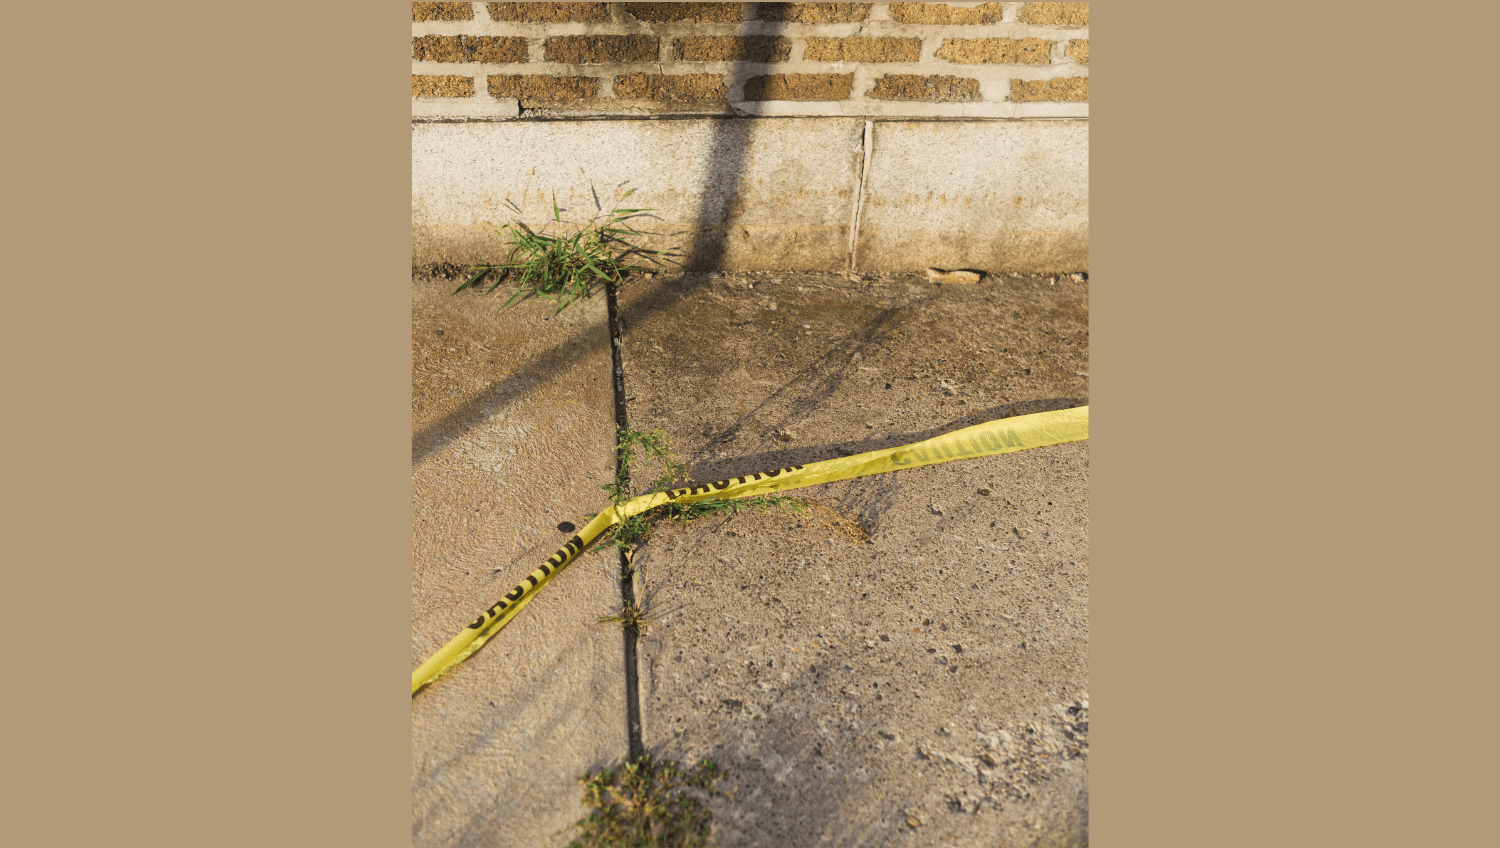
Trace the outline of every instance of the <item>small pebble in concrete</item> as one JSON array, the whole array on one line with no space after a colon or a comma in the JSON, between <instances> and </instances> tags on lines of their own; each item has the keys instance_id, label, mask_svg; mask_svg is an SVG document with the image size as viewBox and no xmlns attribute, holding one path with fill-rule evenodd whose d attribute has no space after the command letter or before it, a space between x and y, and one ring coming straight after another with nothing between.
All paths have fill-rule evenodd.
<instances>
[{"instance_id":1,"label":"small pebble in concrete","mask_svg":"<svg viewBox=\"0 0 1500 848\"><path fill-rule=\"evenodd\" d=\"M1028 536L1028 531L1024 529L1020 528L1015 528L1014 531L1019 538L1024 539Z\"/></svg>"},{"instance_id":2,"label":"small pebble in concrete","mask_svg":"<svg viewBox=\"0 0 1500 848\"><path fill-rule=\"evenodd\" d=\"M978 489L978 494L985 496L992 494L992 490L988 487L982 487Z\"/></svg>"}]
</instances>

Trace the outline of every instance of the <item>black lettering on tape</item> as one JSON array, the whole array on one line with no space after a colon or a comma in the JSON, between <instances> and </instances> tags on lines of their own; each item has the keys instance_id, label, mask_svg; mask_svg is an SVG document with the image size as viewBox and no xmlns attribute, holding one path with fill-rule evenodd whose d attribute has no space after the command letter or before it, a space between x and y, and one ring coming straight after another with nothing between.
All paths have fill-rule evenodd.
<instances>
[{"instance_id":1,"label":"black lettering on tape","mask_svg":"<svg viewBox=\"0 0 1500 848\"><path fill-rule=\"evenodd\" d=\"M494 605L483 614L473 624L469 625L469 629L481 629L486 623L490 619L496 616L498 611L503 610L506 606L504 600Z\"/></svg>"}]
</instances>

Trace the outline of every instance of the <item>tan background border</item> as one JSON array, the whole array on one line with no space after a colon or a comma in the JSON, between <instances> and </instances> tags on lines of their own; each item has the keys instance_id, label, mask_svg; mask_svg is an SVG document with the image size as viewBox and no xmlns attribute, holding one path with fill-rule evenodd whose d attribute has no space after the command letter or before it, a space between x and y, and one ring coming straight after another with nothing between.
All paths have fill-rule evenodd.
<instances>
[{"instance_id":1,"label":"tan background border","mask_svg":"<svg viewBox=\"0 0 1500 848\"><path fill-rule=\"evenodd\" d=\"M1090 26L1100 34L1091 122L1092 472L1091 501L1091 840L1102 846L1480 845L1495 734L1488 719L1470 723L1465 705L1492 701L1493 630L1494 554L1473 537L1493 511L1484 437L1470 425L1492 411L1491 372L1495 286L1486 281L1492 198L1473 189L1493 128L1472 109L1486 90L1477 67L1481 52L1460 51L1433 73L1389 69L1394 52L1446 24L1400 3L1329 3L1284 7L1176 3L1093 4ZM1487 32L1497 15L1466 3L1442 13L1472 33Z\"/></svg>"},{"instance_id":2,"label":"tan background border","mask_svg":"<svg viewBox=\"0 0 1500 848\"><path fill-rule=\"evenodd\" d=\"M13 258L6 362L11 375L10 579L12 839L18 844L395 846L409 843L409 718L400 680L409 669L408 92L409 13L404 4L277 4L255 8L170 4L29 9L11 20L27 69L57 63L55 32L68 30L67 49L101 60L31 77L14 105ZM1106 846L1478 844L1489 769L1491 551L1471 536L1490 514L1493 452L1469 424L1490 420L1488 318L1496 313L1487 257L1491 198L1474 188L1493 134L1477 113L1480 50L1445 57L1440 72L1374 73L1423 23L1406 4L1329 4L1273 14L1189 4L1101 5L1093 165L1093 668L1092 835ZM1489 31L1473 5L1443 8L1470 32ZM1413 414L1433 423L1434 442L1414 440ZM1265 62L1268 47L1306 61Z\"/></svg>"},{"instance_id":3,"label":"tan background border","mask_svg":"<svg viewBox=\"0 0 1500 848\"><path fill-rule=\"evenodd\" d=\"M24 69L11 110L10 179L24 182L8 204L22 235L11 243L6 361L21 392L7 399L11 452L21 471L6 473L14 529L7 545L11 708L7 842L18 845L409 846L410 840L409 604L410 600L409 253L409 5L279 3L250 6L192 3L27 6L7 20Z\"/></svg>"}]
</instances>

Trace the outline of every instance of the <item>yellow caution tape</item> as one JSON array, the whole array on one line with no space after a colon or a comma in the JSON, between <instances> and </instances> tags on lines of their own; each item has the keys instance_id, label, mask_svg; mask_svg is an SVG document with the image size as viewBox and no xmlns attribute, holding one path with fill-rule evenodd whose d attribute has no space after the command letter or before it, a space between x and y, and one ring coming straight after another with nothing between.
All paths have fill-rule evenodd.
<instances>
[{"instance_id":1,"label":"yellow caution tape","mask_svg":"<svg viewBox=\"0 0 1500 848\"><path fill-rule=\"evenodd\" d=\"M639 514L671 502L685 504L713 498L737 499L961 459L1002 454L1038 447L1088 439L1088 406L991 421L909 445L870 452L640 496L600 513L533 573L412 673L412 693L437 679L471 655L500 630L560 571L623 517Z\"/></svg>"}]
</instances>

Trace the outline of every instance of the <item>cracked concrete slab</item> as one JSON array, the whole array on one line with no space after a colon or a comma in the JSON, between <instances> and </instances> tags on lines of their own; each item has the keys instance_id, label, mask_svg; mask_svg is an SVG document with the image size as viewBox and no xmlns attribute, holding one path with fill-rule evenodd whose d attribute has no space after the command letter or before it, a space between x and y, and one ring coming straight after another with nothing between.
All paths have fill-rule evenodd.
<instances>
[{"instance_id":1,"label":"cracked concrete slab","mask_svg":"<svg viewBox=\"0 0 1500 848\"><path fill-rule=\"evenodd\" d=\"M614 475L613 388L605 302L601 296L553 317L554 306L533 300L499 312L501 300L467 292L453 297L453 281L413 279L413 536L412 669L420 664L563 545L572 533L557 529L562 521L579 525L603 506L599 487ZM597 618L620 610L617 559L587 554L569 566L505 631L453 671L412 698L412 839L415 846L525 845L566 844L568 830L584 813L578 776L618 761L627 750L622 633L617 626L597 624Z\"/></svg>"},{"instance_id":2,"label":"cracked concrete slab","mask_svg":"<svg viewBox=\"0 0 1500 848\"><path fill-rule=\"evenodd\" d=\"M640 689L645 747L658 756L689 762L706 757L726 768L728 796L713 799L715 843L723 845L1025 845L1042 833L1087 834L1088 444L1073 443L811 487L791 493L818 505L806 516L748 513L660 527L637 554L639 593L656 622L641 636ZM631 284L622 293L626 394L633 427L665 430L701 482L909 443L986 420L1088 404L1088 286L1084 280L988 277L976 285L938 286L914 275L847 280L837 274L741 273L665 277Z\"/></svg>"}]
</instances>

